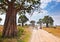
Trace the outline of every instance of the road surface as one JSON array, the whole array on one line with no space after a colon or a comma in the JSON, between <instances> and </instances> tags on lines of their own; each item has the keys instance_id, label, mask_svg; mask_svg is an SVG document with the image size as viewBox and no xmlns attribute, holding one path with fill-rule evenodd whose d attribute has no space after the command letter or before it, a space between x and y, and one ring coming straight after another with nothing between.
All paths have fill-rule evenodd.
<instances>
[{"instance_id":1,"label":"road surface","mask_svg":"<svg viewBox=\"0 0 60 42\"><path fill-rule=\"evenodd\" d=\"M33 29L31 37L29 42L60 42L60 38L58 38L44 30L41 29L37 30L38 29Z\"/></svg>"}]
</instances>

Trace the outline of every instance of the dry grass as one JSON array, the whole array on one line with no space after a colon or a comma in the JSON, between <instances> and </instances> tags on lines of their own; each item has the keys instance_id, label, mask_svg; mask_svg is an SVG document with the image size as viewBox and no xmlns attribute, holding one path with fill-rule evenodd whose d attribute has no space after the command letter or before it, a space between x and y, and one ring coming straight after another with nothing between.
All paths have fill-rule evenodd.
<instances>
[{"instance_id":1,"label":"dry grass","mask_svg":"<svg viewBox=\"0 0 60 42\"><path fill-rule=\"evenodd\" d=\"M0 38L0 42L28 42L30 37L31 32L29 27L27 26L23 26L25 27L18 26L18 28L23 28L24 30L24 34L19 38L18 39L14 38L10 39L11 38L5 38L7 39ZM3 26L0 26L0 36L1 36L3 28ZM22 40L21 41L21 39L22 39Z\"/></svg>"},{"instance_id":2,"label":"dry grass","mask_svg":"<svg viewBox=\"0 0 60 42\"><path fill-rule=\"evenodd\" d=\"M30 28L25 28L24 31L25 29L25 34L24 41L22 42L29 42L30 37L31 33Z\"/></svg>"},{"instance_id":3,"label":"dry grass","mask_svg":"<svg viewBox=\"0 0 60 42\"><path fill-rule=\"evenodd\" d=\"M60 37L60 27L52 28L48 28L44 27L43 29L49 32L50 33L51 33L56 36L59 37Z\"/></svg>"}]
</instances>

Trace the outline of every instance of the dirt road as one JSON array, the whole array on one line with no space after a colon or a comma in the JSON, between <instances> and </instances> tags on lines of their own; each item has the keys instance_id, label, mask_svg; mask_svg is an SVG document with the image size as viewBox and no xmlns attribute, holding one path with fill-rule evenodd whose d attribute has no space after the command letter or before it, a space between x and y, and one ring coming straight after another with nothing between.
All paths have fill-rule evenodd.
<instances>
[{"instance_id":1,"label":"dirt road","mask_svg":"<svg viewBox=\"0 0 60 42\"><path fill-rule=\"evenodd\" d=\"M44 30L40 29L39 30L35 29L33 29L31 37L30 42L60 42L60 38L58 38Z\"/></svg>"}]
</instances>

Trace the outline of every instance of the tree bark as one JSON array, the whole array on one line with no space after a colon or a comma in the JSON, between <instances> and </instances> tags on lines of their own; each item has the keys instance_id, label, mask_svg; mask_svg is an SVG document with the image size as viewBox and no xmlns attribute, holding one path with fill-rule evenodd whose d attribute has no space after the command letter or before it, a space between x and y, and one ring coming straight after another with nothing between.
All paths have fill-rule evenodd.
<instances>
[{"instance_id":1,"label":"tree bark","mask_svg":"<svg viewBox=\"0 0 60 42\"><path fill-rule=\"evenodd\" d=\"M48 24L49 23L46 23L46 27L49 27Z\"/></svg>"},{"instance_id":2,"label":"tree bark","mask_svg":"<svg viewBox=\"0 0 60 42\"><path fill-rule=\"evenodd\" d=\"M24 23L22 23L22 28L24 25Z\"/></svg>"},{"instance_id":3,"label":"tree bark","mask_svg":"<svg viewBox=\"0 0 60 42\"><path fill-rule=\"evenodd\" d=\"M6 17L4 25L3 34L2 32L2 37L13 37L17 36L17 27L16 20L16 16L17 12L16 11L13 4L11 3L8 7L8 11L6 13Z\"/></svg>"},{"instance_id":4,"label":"tree bark","mask_svg":"<svg viewBox=\"0 0 60 42\"><path fill-rule=\"evenodd\" d=\"M42 22L40 25L40 29L42 29Z\"/></svg>"}]
</instances>

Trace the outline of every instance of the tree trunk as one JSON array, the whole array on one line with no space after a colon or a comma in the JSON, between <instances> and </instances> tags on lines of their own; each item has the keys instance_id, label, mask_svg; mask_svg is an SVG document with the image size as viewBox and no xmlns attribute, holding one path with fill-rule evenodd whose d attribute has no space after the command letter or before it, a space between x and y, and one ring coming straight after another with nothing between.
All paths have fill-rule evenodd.
<instances>
[{"instance_id":1,"label":"tree trunk","mask_svg":"<svg viewBox=\"0 0 60 42\"><path fill-rule=\"evenodd\" d=\"M42 29L42 22L40 25L40 29Z\"/></svg>"},{"instance_id":2,"label":"tree trunk","mask_svg":"<svg viewBox=\"0 0 60 42\"><path fill-rule=\"evenodd\" d=\"M46 27L49 27L48 24L49 23L46 23Z\"/></svg>"},{"instance_id":3,"label":"tree trunk","mask_svg":"<svg viewBox=\"0 0 60 42\"><path fill-rule=\"evenodd\" d=\"M9 7L8 5L8 11L6 13L6 17L4 25L3 34L2 32L2 37L13 37L17 36L17 28L16 19L16 15L17 13L14 7L13 8L13 4L10 3Z\"/></svg>"},{"instance_id":4,"label":"tree trunk","mask_svg":"<svg viewBox=\"0 0 60 42\"><path fill-rule=\"evenodd\" d=\"M22 23L22 28L24 25L24 23Z\"/></svg>"}]
</instances>

